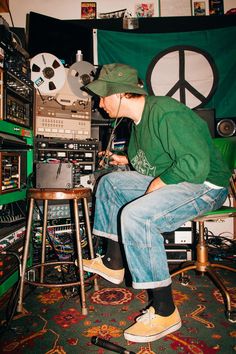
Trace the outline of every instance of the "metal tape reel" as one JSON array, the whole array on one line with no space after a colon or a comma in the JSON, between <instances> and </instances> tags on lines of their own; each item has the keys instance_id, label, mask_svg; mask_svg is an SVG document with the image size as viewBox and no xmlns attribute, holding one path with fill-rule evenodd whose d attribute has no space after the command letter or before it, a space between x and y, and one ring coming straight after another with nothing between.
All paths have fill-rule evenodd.
<instances>
[{"instance_id":1,"label":"metal tape reel","mask_svg":"<svg viewBox=\"0 0 236 354\"><path fill-rule=\"evenodd\" d=\"M87 97L88 93L82 90L81 91L81 87L90 83L94 78L94 73L95 69L93 65L90 63L86 61L79 61L72 64L73 65L69 68L68 77L68 82L70 87L72 91L76 96L81 98L83 99Z\"/></svg>"},{"instance_id":2,"label":"metal tape reel","mask_svg":"<svg viewBox=\"0 0 236 354\"><path fill-rule=\"evenodd\" d=\"M66 75L66 79L64 84L62 88L55 96L55 100L60 104L64 106L72 106L74 102L78 100L78 97L74 94L69 86L68 79L68 74L69 68L65 68Z\"/></svg>"},{"instance_id":3,"label":"metal tape reel","mask_svg":"<svg viewBox=\"0 0 236 354\"><path fill-rule=\"evenodd\" d=\"M66 76L65 69L63 65L59 59L55 56L49 53L40 53L32 58L30 62L31 72L31 79L34 83L34 87L42 93L49 95L53 95L59 91L63 86L65 82Z\"/></svg>"}]
</instances>

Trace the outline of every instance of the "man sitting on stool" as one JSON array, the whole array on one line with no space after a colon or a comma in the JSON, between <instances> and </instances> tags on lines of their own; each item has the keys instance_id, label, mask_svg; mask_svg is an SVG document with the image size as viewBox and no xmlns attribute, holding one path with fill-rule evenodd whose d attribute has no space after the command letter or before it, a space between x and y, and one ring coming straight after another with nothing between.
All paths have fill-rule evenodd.
<instances>
[{"instance_id":1,"label":"man sitting on stool","mask_svg":"<svg viewBox=\"0 0 236 354\"><path fill-rule=\"evenodd\" d=\"M181 328L181 318L172 298L171 282L162 233L176 230L186 222L206 212L219 208L227 197L230 172L224 163L220 154L214 145L206 123L195 113L183 104L169 97L148 96L140 83L135 69L127 65L114 63L103 66L98 78L86 86L89 91L100 97L100 108L104 109L111 118L129 117L133 122L127 157L105 152L106 156L111 156L110 165L130 164L133 170L109 173L101 178L96 192L95 215L93 230L94 235L108 238L107 253L92 260L83 260L84 270L98 274L114 284L120 284L124 278L124 269L121 246L124 250L127 262L132 278L132 284L135 289L150 289L151 297L151 305L144 314L138 317L135 324L125 330L124 336L127 340L135 342L152 342Z\"/></svg>"}]
</instances>

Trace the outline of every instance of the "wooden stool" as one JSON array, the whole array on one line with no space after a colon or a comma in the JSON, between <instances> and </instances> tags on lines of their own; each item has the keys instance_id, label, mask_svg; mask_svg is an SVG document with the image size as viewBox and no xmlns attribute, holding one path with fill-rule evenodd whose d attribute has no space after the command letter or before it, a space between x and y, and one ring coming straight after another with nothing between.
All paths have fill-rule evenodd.
<instances>
[{"instance_id":1,"label":"wooden stool","mask_svg":"<svg viewBox=\"0 0 236 354\"><path fill-rule=\"evenodd\" d=\"M81 188L69 189L29 189L28 194L29 202L29 209L25 241L22 265L20 284L19 297L17 311L19 312L23 312L23 306L24 284L28 283L36 286L53 288L54 287L61 287L80 286L82 314L86 315L88 312L86 305L85 290L85 283L82 259L82 250L80 232L80 225L78 207L78 200L82 200L83 202L85 217L85 222L87 233L88 244L91 258L94 258L94 254L88 208L88 198L91 197L91 189L82 187ZM76 248L77 248L76 253L77 264L79 268L79 281L67 283L48 283L44 282L44 268L50 265L76 264L72 261L60 262L59 261L53 262L46 262L46 239L47 225L48 203L49 200L73 200L73 208L75 224ZM44 207L43 210L42 246L41 251L41 263L33 266L27 269L27 262L29 250L32 227L33 213L35 200L43 200ZM25 277L27 271L33 268L40 268L40 277L39 282L28 280ZM91 276L88 280L94 280L94 284L95 290L98 290L98 286L96 276Z\"/></svg>"}]
</instances>

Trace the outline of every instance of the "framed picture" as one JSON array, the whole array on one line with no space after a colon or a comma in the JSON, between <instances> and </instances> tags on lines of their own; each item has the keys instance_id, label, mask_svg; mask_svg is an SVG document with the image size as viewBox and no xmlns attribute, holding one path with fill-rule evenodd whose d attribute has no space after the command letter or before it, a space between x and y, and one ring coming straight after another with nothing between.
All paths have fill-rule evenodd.
<instances>
[{"instance_id":1,"label":"framed picture","mask_svg":"<svg viewBox=\"0 0 236 354\"><path fill-rule=\"evenodd\" d=\"M4 13L8 13L9 11L9 0L3 0L1 1L0 2L0 12Z\"/></svg>"},{"instance_id":2,"label":"framed picture","mask_svg":"<svg viewBox=\"0 0 236 354\"><path fill-rule=\"evenodd\" d=\"M81 2L81 19L96 19L96 2Z\"/></svg>"},{"instance_id":3,"label":"framed picture","mask_svg":"<svg viewBox=\"0 0 236 354\"><path fill-rule=\"evenodd\" d=\"M209 0L209 14L212 15L224 15L224 0Z\"/></svg>"},{"instance_id":4,"label":"framed picture","mask_svg":"<svg viewBox=\"0 0 236 354\"><path fill-rule=\"evenodd\" d=\"M167 17L174 16L172 17L185 16L191 16L191 1L189 0L158 0L159 6L159 13L161 17Z\"/></svg>"},{"instance_id":5,"label":"framed picture","mask_svg":"<svg viewBox=\"0 0 236 354\"><path fill-rule=\"evenodd\" d=\"M202 16L209 15L209 10L208 1L192 1L192 15L195 16Z\"/></svg>"},{"instance_id":6,"label":"framed picture","mask_svg":"<svg viewBox=\"0 0 236 354\"><path fill-rule=\"evenodd\" d=\"M153 2L140 2L135 4L135 17L154 17L156 14L155 7L155 3Z\"/></svg>"}]
</instances>

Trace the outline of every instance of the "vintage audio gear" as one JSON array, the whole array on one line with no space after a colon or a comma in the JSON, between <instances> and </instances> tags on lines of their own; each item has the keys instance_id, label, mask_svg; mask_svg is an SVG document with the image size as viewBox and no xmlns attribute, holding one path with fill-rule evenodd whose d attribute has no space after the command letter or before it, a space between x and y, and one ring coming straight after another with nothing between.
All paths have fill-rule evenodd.
<instances>
[{"instance_id":1,"label":"vintage audio gear","mask_svg":"<svg viewBox=\"0 0 236 354\"><path fill-rule=\"evenodd\" d=\"M1 75L0 90L1 96L0 103L1 107L0 112L1 114L0 119L15 123L28 128L32 127L33 113L34 91L34 86L30 79L30 70L29 63L26 57L22 54L23 52L16 49L11 44L7 44L2 41L0 42L1 56L1 65L3 69L0 74Z\"/></svg>"},{"instance_id":2,"label":"vintage audio gear","mask_svg":"<svg viewBox=\"0 0 236 354\"><path fill-rule=\"evenodd\" d=\"M63 200L59 201L60 200L54 201L52 199L48 205L48 212L47 221L48 219L50 225L53 226L57 225L59 228L61 224L66 224L71 223L71 213L70 202L68 201ZM43 211L43 203L42 201L38 201L37 205L37 209L34 210L33 218L35 222L36 221L40 222L41 218L40 212L42 215ZM82 204L78 201L80 222L84 221L84 218L82 208ZM91 213L92 207L92 203L90 200L88 203L89 208L89 212Z\"/></svg>"},{"instance_id":3,"label":"vintage audio gear","mask_svg":"<svg viewBox=\"0 0 236 354\"><path fill-rule=\"evenodd\" d=\"M33 114L33 99L34 95L33 86L29 83L20 80L16 77L10 73L6 73L5 77L6 87L6 99L4 107L4 120L18 124L22 126L30 128L32 126Z\"/></svg>"},{"instance_id":4,"label":"vintage audio gear","mask_svg":"<svg viewBox=\"0 0 236 354\"><path fill-rule=\"evenodd\" d=\"M40 53L31 59L31 78L37 91L36 100L36 116L34 130L35 136L40 135L46 137L83 140L91 137L91 97L86 92L81 89L84 85L92 81L94 77L94 69L93 65L85 61L75 62L69 69L64 67L61 61L56 57L49 53Z\"/></svg>"},{"instance_id":5,"label":"vintage audio gear","mask_svg":"<svg viewBox=\"0 0 236 354\"><path fill-rule=\"evenodd\" d=\"M186 246L178 247L179 248L174 248L167 246L165 248L167 256L167 262L170 263L180 263L184 261L191 261L193 258L193 252L191 248Z\"/></svg>"},{"instance_id":6,"label":"vintage audio gear","mask_svg":"<svg viewBox=\"0 0 236 354\"><path fill-rule=\"evenodd\" d=\"M172 232L163 233L164 242L167 258L168 263L181 263L182 261L193 260L193 255L194 237L193 237L195 230L195 225L191 222L187 222L176 230Z\"/></svg>"},{"instance_id":7,"label":"vintage audio gear","mask_svg":"<svg viewBox=\"0 0 236 354\"><path fill-rule=\"evenodd\" d=\"M96 155L98 151L100 143L95 140L78 140L54 139L37 137L35 140L35 155L36 161L42 161L47 162L51 158L55 158L60 161L65 162L76 160L80 162L91 162L95 164L96 160Z\"/></svg>"},{"instance_id":8,"label":"vintage audio gear","mask_svg":"<svg viewBox=\"0 0 236 354\"><path fill-rule=\"evenodd\" d=\"M1 229L0 238L0 285L11 275L18 269L18 263L16 258L12 253L16 254L21 258L23 253L23 249L25 233L25 228L24 223L21 225L16 225L12 227L6 227Z\"/></svg>"},{"instance_id":9,"label":"vintage audio gear","mask_svg":"<svg viewBox=\"0 0 236 354\"><path fill-rule=\"evenodd\" d=\"M176 230L172 232L169 232L163 233L164 241L165 244L168 245L175 245L192 244L193 242L193 227L191 222L186 222L186 223Z\"/></svg>"},{"instance_id":10,"label":"vintage audio gear","mask_svg":"<svg viewBox=\"0 0 236 354\"><path fill-rule=\"evenodd\" d=\"M4 133L0 133L0 194L12 192L26 188L27 182L27 152L33 147L30 145L28 145L25 139L8 134Z\"/></svg>"},{"instance_id":11,"label":"vintage audio gear","mask_svg":"<svg viewBox=\"0 0 236 354\"><path fill-rule=\"evenodd\" d=\"M72 64L73 65L69 68L68 75L68 82L71 89L73 93L77 96L81 98L85 98L88 97L88 93L85 91L80 89L84 86L88 84L92 81L93 81L95 74L95 70L94 66L90 63L85 61L79 61Z\"/></svg>"},{"instance_id":12,"label":"vintage audio gear","mask_svg":"<svg viewBox=\"0 0 236 354\"><path fill-rule=\"evenodd\" d=\"M63 106L72 106L78 102L83 100L73 93L69 85L68 79L68 75L69 69L67 68L65 68L66 75L66 79L64 84L62 88L59 92L56 93L55 98L56 101ZM85 98L87 102L88 96L88 94L87 96L82 99L84 100Z\"/></svg>"},{"instance_id":13,"label":"vintage audio gear","mask_svg":"<svg viewBox=\"0 0 236 354\"><path fill-rule=\"evenodd\" d=\"M64 67L62 63L58 58L53 55L49 53L40 53L33 57L30 62L31 72L31 79L34 83L35 88L42 94L50 94L52 95L59 91L63 86L66 79L66 75Z\"/></svg>"},{"instance_id":14,"label":"vintage audio gear","mask_svg":"<svg viewBox=\"0 0 236 354\"><path fill-rule=\"evenodd\" d=\"M82 86L83 86L91 82L94 78L94 74L95 68L91 63L84 61L75 62L68 70L63 66L62 61L52 54L48 53L40 53L33 57L30 62L31 72L31 79L34 83L34 87L42 94L53 96L61 90L67 80L70 88L75 96L81 99L86 99L90 95L85 91L81 90Z\"/></svg>"},{"instance_id":15,"label":"vintage audio gear","mask_svg":"<svg viewBox=\"0 0 236 354\"><path fill-rule=\"evenodd\" d=\"M82 140L87 139L91 137L91 99L83 100L78 100L74 102L71 106L66 105L62 106L61 104L57 102L55 98L50 96L43 96L36 94L36 117L34 129L35 136L42 136L52 138L71 139L75 139Z\"/></svg>"},{"instance_id":16,"label":"vintage audio gear","mask_svg":"<svg viewBox=\"0 0 236 354\"><path fill-rule=\"evenodd\" d=\"M36 178L36 187L43 188L48 184L53 185L53 188L64 188L77 187L80 185L84 185L81 180L85 176L89 175L95 171L97 167L97 154L100 149L100 144L98 141L90 140L72 140L54 139L36 138L35 143Z\"/></svg>"}]
</instances>

